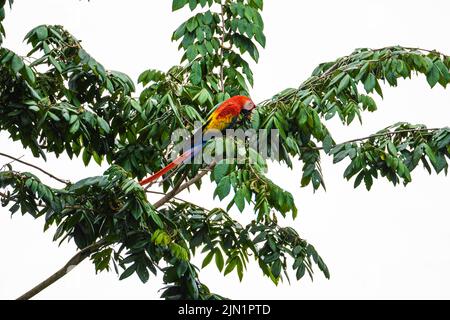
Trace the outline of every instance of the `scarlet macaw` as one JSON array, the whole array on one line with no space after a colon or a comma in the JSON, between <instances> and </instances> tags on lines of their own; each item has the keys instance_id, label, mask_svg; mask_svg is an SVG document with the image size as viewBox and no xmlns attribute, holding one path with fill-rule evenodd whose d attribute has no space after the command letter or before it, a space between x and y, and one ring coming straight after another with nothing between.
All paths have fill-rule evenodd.
<instances>
[{"instance_id":1,"label":"scarlet macaw","mask_svg":"<svg viewBox=\"0 0 450 320\"><path fill-rule=\"evenodd\" d=\"M236 124L239 117L241 115L246 118L250 118L252 111L256 106L251 99L245 96L234 96L225 101L210 115L205 123L202 127L202 131L203 135L210 130L218 130L222 132L227 129L231 128ZM141 186L151 183L187 160L193 158L199 152L206 141L194 146L165 167L146 179L139 182Z\"/></svg>"}]
</instances>

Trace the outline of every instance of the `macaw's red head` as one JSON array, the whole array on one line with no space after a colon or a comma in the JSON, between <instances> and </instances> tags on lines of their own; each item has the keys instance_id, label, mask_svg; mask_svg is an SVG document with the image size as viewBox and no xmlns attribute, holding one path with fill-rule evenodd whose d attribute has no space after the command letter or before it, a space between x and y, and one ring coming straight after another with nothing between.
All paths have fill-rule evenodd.
<instances>
[{"instance_id":1,"label":"macaw's red head","mask_svg":"<svg viewBox=\"0 0 450 320\"><path fill-rule=\"evenodd\" d=\"M236 96L231 98L232 99L234 99L236 103L240 105L241 109L241 114L243 114L248 120L251 116L252 112L256 107L256 106L252 100L248 97L244 96Z\"/></svg>"}]
</instances>

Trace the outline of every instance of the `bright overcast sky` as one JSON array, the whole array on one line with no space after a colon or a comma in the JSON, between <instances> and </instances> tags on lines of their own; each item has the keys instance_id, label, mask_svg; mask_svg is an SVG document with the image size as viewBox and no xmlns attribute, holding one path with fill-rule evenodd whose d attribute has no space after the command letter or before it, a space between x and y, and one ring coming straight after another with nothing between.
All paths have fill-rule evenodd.
<instances>
[{"instance_id":1,"label":"bright overcast sky","mask_svg":"<svg viewBox=\"0 0 450 320\"><path fill-rule=\"evenodd\" d=\"M300 215L295 221L287 219L281 223L292 225L309 241L314 244L331 271L331 280L326 280L318 271L314 283L305 277L302 281L282 284L276 287L252 263L241 284L234 273L223 278L212 264L201 272L201 279L212 291L231 298L251 299L374 298L378 299L405 298L450 298L450 213L448 207L450 177L429 175L419 167L413 174L413 182L407 187L394 187L383 181L376 181L371 192L353 188L353 183L341 178L347 163L332 165L329 159L324 159L324 173L328 191L313 194L311 189L300 189L301 165L297 162L294 171L275 165L271 166L270 177L294 194ZM334 59L360 47L378 48L391 45L419 47L450 53L448 18L450 2L435 0L421 1L363 0L329 1L266 0L263 16L266 24L267 48L261 51L260 65L254 67L255 83L251 98L260 101L288 87L295 87L308 76L318 63ZM166 69L179 62L180 55L175 44L170 42L171 33L183 20L188 12L171 13L171 1L105 0L41 0L37 1L15 0L12 12L7 12L6 23L7 38L4 45L22 54L28 49L21 41L30 29L40 24L62 24L81 41L86 50L107 68L125 72L136 80L140 72L148 68ZM12 218L6 209L0 207L0 299L15 298L56 271L75 253L75 245L66 243L59 247L52 240L52 232L42 233L44 221L16 215ZM423 76L399 82L399 87L393 89L385 87L385 97L376 113L363 115L363 126L356 122L348 129L335 122L329 124L337 141L365 136L400 120L432 126L450 126L450 91L437 86L431 91ZM144 286L136 276L120 282L114 272L95 275L94 265L86 260L68 275L35 297L39 299L157 299L162 285L161 277L152 278ZM75 180L102 173L104 169L94 164L85 169L79 162L50 156L48 165L34 158L19 145L9 142L6 134L0 133L0 150L49 168L56 175ZM212 200L211 188L206 184L203 192L192 192L189 199L207 207L221 205ZM252 211L232 212L235 218L246 222L252 219ZM22 171L30 169L18 166Z\"/></svg>"}]
</instances>

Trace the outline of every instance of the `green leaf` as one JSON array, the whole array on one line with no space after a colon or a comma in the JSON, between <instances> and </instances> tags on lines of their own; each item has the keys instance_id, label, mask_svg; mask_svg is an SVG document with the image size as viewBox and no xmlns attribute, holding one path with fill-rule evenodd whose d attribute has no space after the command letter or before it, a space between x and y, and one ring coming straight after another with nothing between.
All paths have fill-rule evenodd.
<instances>
[{"instance_id":1,"label":"green leaf","mask_svg":"<svg viewBox=\"0 0 450 320\"><path fill-rule=\"evenodd\" d=\"M317 263L319 267L319 269L323 272L324 276L328 279L330 279L330 274L327 266L320 256L318 256Z\"/></svg>"},{"instance_id":2,"label":"green leaf","mask_svg":"<svg viewBox=\"0 0 450 320\"><path fill-rule=\"evenodd\" d=\"M389 141L387 145L388 150L391 155L393 156L397 156L398 151L394 144L390 141Z\"/></svg>"},{"instance_id":3,"label":"green leaf","mask_svg":"<svg viewBox=\"0 0 450 320\"><path fill-rule=\"evenodd\" d=\"M224 275L226 275L232 272L236 266L238 262L237 257L233 258L232 258L227 265L224 272Z\"/></svg>"},{"instance_id":4,"label":"green leaf","mask_svg":"<svg viewBox=\"0 0 450 320\"><path fill-rule=\"evenodd\" d=\"M69 130L70 133L73 134L74 134L79 130L80 126L80 121L77 119L71 126Z\"/></svg>"},{"instance_id":5,"label":"green leaf","mask_svg":"<svg viewBox=\"0 0 450 320\"><path fill-rule=\"evenodd\" d=\"M280 276L282 265L281 260L276 260L273 264L271 268L271 271L274 277L277 278Z\"/></svg>"},{"instance_id":6,"label":"green leaf","mask_svg":"<svg viewBox=\"0 0 450 320\"><path fill-rule=\"evenodd\" d=\"M186 51L186 55L187 59L191 62L192 61L197 57L198 53L198 52L195 45L190 45Z\"/></svg>"},{"instance_id":7,"label":"green leaf","mask_svg":"<svg viewBox=\"0 0 450 320\"><path fill-rule=\"evenodd\" d=\"M298 246L294 247L293 252L294 256L296 256L300 254L302 252L303 248L301 245L296 245Z\"/></svg>"},{"instance_id":8,"label":"green leaf","mask_svg":"<svg viewBox=\"0 0 450 320\"><path fill-rule=\"evenodd\" d=\"M190 280L187 285L188 291L190 293L191 297L193 300L197 300L199 295L199 290L196 279L193 277L189 277Z\"/></svg>"},{"instance_id":9,"label":"green leaf","mask_svg":"<svg viewBox=\"0 0 450 320\"><path fill-rule=\"evenodd\" d=\"M189 0L173 0L172 7L172 11L176 11L182 8L187 4Z\"/></svg>"},{"instance_id":10,"label":"green leaf","mask_svg":"<svg viewBox=\"0 0 450 320\"><path fill-rule=\"evenodd\" d=\"M49 117L53 120L57 122L60 121L60 118L56 115L53 113L49 111L47 112L49 113L47 113Z\"/></svg>"},{"instance_id":11,"label":"green leaf","mask_svg":"<svg viewBox=\"0 0 450 320\"><path fill-rule=\"evenodd\" d=\"M258 9L263 10L263 0L253 0L253 2L256 6Z\"/></svg>"},{"instance_id":12,"label":"green leaf","mask_svg":"<svg viewBox=\"0 0 450 320\"><path fill-rule=\"evenodd\" d=\"M37 39L41 41L47 38L48 36L48 30L47 26L43 25L38 27L35 30L35 32Z\"/></svg>"},{"instance_id":13,"label":"green leaf","mask_svg":"<svg viewBox=\"0 0 450 320\"><path fill-rule=\"evenodd\" d=\"M356 189L361 183L365 175L365 173L366 172L362 171L356 176L355 182L356 183L352 186Z\"/></svg>"},{"instance_id":14,"label":"green leaf","mask_svg":"<svg viewBox=\"0 0 450 320\"><path fill-rule=\"evenodd\" d=\"M329 135L328 135L324 138L323 143L323 148L326 153L329 154L333 146L333 142L334 144L332 137Z\"/></svg>"},{"instance_id":15,"label":"green leaf","mask_svg":"<svg viewBox=\"0 0 450 320\"><path fill-rule=\"evenodd\" d=\"M375 87L376 85L376 78L374 74L370 72L366 79L364 83L364 87L366 91L366 92L371 93Z\"/></svg>"},{"instance_id":16,"label":"green leaf","mask_svg":"<svg viewBox=\"0 0 450 320\"><path fill-rule=\"evenodd\" d=\"M438 67L435 65L433 65L431 69L427 74L427 81L429 84L432 89L438 82L440 77L440 73Z\"/></svg>"},{"instance_id":17,"label":"green leaf","mask_svg":"<svg viewBox=\"0 0 450 320\"><path fill-rule=\"evenodd\" d=\"M219 183L223 177L227 174L230 168L230 164L229 164L225 162L220 162L215 166L213 171L214 179L217 182L215 183Z\"/></svg>"},{"instance_id":18,"label":"green leaf","mask_svg":"<svg viewBox=\"0 0 450 320\"><path fill-rule=\"evenodd\" d=\"M188 251L183 247L179 245L176 243L170 243L170 248L175 257L176 257L181 260L186 261L190 260L189 259Z\"/></svg>"},{"instance_id":19,"label":"green leaf","mask_svg":"<svg viewBox=\"0 0 450 320\"><path fill-rule=\"evenodd\" d=\"M192 18L188 20L186 25L187 29L189 32L193 32L198 26L198 22L197 19L193 18Z\"/></svg>"},{"instance_id":20,"label":"green leaf","mask_svg":"<svg viewBox=\"0 0 450 320\"><path fill-rule=\"evenodd\" d=\"M211 262L213 257L215 253L215 250L211 250L207 255L203 261L202 266L202 268L204 268Z\"/></svg>"},{"instance_id":21,"label":"green leaf","mask_svg":"<svg viewBox=\"0 0 450 320\"><path fill-rule=\"evenodd\" d=\"M203 22L207 25L211 24L212 20L213 22L213 17L211 13L212 12L208 10L208 11L205 12L203 16Z\"/></svg>"},{"instance_id":22,"label":"green leaf","mask_svg":"<svg viewBox=\"0 0 450 320\"><path fill-rule=\"evenodd\" d=\"M351 78L349 74L346 74L342 80L340 81L337 92L338 93L342 92L345 89L349 86Z\"/></svg>"},{"instance_id":23,"label":"green leaf","mask_svg":"<svg viewBox=\"0 0 450 320\"><path fill-rule=\"evenodd\" d=\"M219 196L219 199L222 200L230 193L231 187L230 177L226 176L223 178L222 178L216 189L214 193L214 198L216 195Z\"/></svg>"},{"instance_id":24,"label":"green leaf","mask_svg":"<svg viewBox=\"0 0 450 320\"><path fill-rule=\"evenodd\" d=\"M427 144L424 145L425 152L429 158L432 163L432 164L436 163L436 156L434 152L431 147Z\"/></svg>"},{"instance_id":25,"label":"green leaf","mask_svg":"<svg viewBox=\"0 0 450 320\"><path fill-rule=\"evenodd\" d=\"M305 274L306 269L304 264L302 263L297 270L296 275L297 280L300 280Z\"/></svg>"},{"instance_id":26,"label":"green leaf","mask_svg":"<svg viewBox=\"0 0 450 320\"><path fill-rule=\"evenodd\" d=\"M242 89L243 90L247 92L249 91L248 88L248 87L244 78L240 73L236 73L236 78Z\"/></svg>"},{"instance_id":27,"label":"green leaf","mask_svg":"<svg viewBox=\"0 0 450 320\"><path fill-rule=\"evenodd\" d=\"M146 283L149 279L149 273L145 265L143 264L139 264L136 271L140 279L143 283Z\"/></svg>"},{"instance_id":28,"label":"green leaf","mask_svg":"<svg viewBox=\"0 0 450 320\"><path fill-rule=\"evenodd\" d=\"M54 57L50 56L49 55L49 60L54 67L56 68L59 73L62 73L62 68L60 64Z\"/></svg>"},{"instance_id":29,"label":"green leaf","mask_svg":"<svg viewBox=\"0 0 450 320\"><path fill-rule=\"evenodd\" d=\"M198 101L200 105L204 105L207 101L211 99L210 95L207 89L203 88L199 93L197 96L197 101Z\"/></svg>"},{"instance_id":30,"label":"green leaf","mask_svg":"<svg viewBox=\"0 0 450 320\"><path fill-rule=\"evenodd\" d=\"M184 35L186 27L186 23L183 23L176 29L172 36L172 40L174 41L178 40Z\"/></svg>"},{"instance_id":31,"label":"green leaf","mask_svg":"<svg viewBox=\"0 0 450 320\"><path fill-rule=\"evenodd\" d=\"M185 261L181 261L177 266L176 269L176 273L178 277L182 277L186 272L188 269L188 265Z\"/></svg>"},{"instance_id":32,"label":"green leaf","mask_svg":"<svg viewBox=\"0 0 450 320\"><path fill-rule=\"evenodd\" d=\"M197 39L200 43L204 41L202 40L205 40L205 34L201 28L198 28L196 32L195 33L195 34L197 38Z\"/></svg>"},{"instance_id":33,"label":"green leaf","mask_svg":"<svg viewBox=\"0 0 450 320\"><path fill-rule=\"evenodd\" d=\"M87 166L89 164L91 157L91 155L89 151L85 148L84 148L82 156L82 159L85 166Z\"/></svg>"},{"instance_id":34,"label":"green leaf","mask_svg":"<svg viewBox=\"0 0 450 320\"><path fill-rule=\"evenodd\" d=\"M27 81L32 85L34 84L36 79L35 76L35 75L32 69L26 65L25 65L23 70L22 71L23 74Z\"/></svg>"},{"instance_id":35,"label":"green leaf","mask_svg":"<svg viewBox=\"0 0 450 320\"><path fill-rule=\"evenodd\" d=\"M221 249L216 249L215 252L215 261L216 265L220 272L221 270L222 272L224 265L224 259L222 254L220 250Z\"/></svg>"},{"instance_id":36,"label":"green leaf","mask_svg":"<svg viewBox=\"0 0 450 320\"><path fill-rule=\"evenodd\" d=\"M234 202L239 210L240 212L244 212L243 211L245 207L245 198L241 189L239 189L235 194L234 198Z\"/></svg>"},{"instance_id":37,"label":"green leaf","mask_svg":"<svg viewBox=\"0 0 450 320\"><path fill-rule=\"evenodd\" d=\"M201 66L199 62L195 61L192 65L191 73L190 78L193 84L196 85L200 84L202 80L202 71Z\"/></svg>"},{"instance_id":38,"label":"green leaf","mask_svg":"<svg viewBox=\"0 0 450 320\"><path fill-rule=\"evenodd\" d=\"M106 134L110 133L110 127L108 123L101 117L97 117L97 122L100 127Z\"/></svg>"},{"instance_id":39,"label":"green leaf","mask_svg":"<svg viewBox=\"0 0 450 320\"><path fill-rule=\"evenodd\" d=\"M197 0L189 0L189 7L191 11L192 11L196 8L198 3L197 4Z\"/></svg>"},{"instance_id":40,"label":"green leaf","mask_svg":"<svg viewBox=\"0 0 450 320\"><path fill-rule=\"evenodd\" d=\"M165 228L164 224L163 222L159 216L159 214L151 208L150 208L148 212L153 221L155 222L157 226L161 228Z\"/></svg>"},{"instance_id":41,"label":"green leaf","mask_svg":"<svg viewBox=\"0 0 450 320\"><path fill-rule=\"evenodd\" d=\"M264 48L266 45L266 37L263 32L262 32L260 28L254 28L255 34L255 40Z\"/></svg>"},{"instance_id":42,"label":"green leaf","mask_svg":"<svg viewBox=\"0 0 450 320\"><path fill-rule=\"evenodd\" d=\"M364 177L364 180L367 190L370 191L373 184L373 179L370 173L366 173Z\"/></svg>"},{"instance_id":43,"label":"green leaf","mask_svg":"<svg viewBox=\"0 0 450 320\"><path fill-rule=\"evenodd\" d=\"M11 68L14 72L18 72L21 71L24 66L25 66L22 59L19 56L15 55L12 58L11 64Z\"/></svg>"},{"instance_id":44,"label":"green leaf","mask_svg":"<svg viewBox=\"0 0 450 320\"><path fill-rule=\"evenodd\" d=\"M132 265L125 270L121 275L119 279L119 280L123 280L127 278L133 274L136 270L136 264L134 264Z\"/></svg>"}]
</instances>

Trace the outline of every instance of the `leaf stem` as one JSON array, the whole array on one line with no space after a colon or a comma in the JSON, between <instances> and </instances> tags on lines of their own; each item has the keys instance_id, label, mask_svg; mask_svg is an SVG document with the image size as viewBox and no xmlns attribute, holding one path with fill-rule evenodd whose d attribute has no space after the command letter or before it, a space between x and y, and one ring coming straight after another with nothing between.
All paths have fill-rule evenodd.
<instances>
[{"instance_id":1,"label":"leaf stem","mask_svg":"<svg viewBox=\"0 0 450 320\"><path fill-rule=\"evenodd\" d=\"M217 163L213 161L208 167L207 170L202 171L185 183L174 188L162 198L154 204L153 205L156 209L160 207L169 201L178 194L192 185L199 181L207 174L213 169L216 164Z\"/></svg>"},{"instance_id":2,"label":"leaf stem","mask_svg":"<svg viewBox=\"0 0 450 320\"><path fill-rule=\"evenodd\" d=\"M40 171L41 172L54 179L62 183L67 185L70 184L70 181L61 179L52 174L45 170L37 166L19 159L10 155L3 153L0 152L0 156L2 156L11 159L15 161L23 164L33 168Z\"/></svg>"},{"instance_id":3,"label":"leaf stem","mask_svg":"<svg viewBox=\"0 0 450 320\"><path fill-rule=\"evenodd\" d=\"M349 140L337 144L333 147L344 145L349 143L360 142L374 138L380 137L391 136L403 133L427 132L429 132L429 133L443 129L441 128L420 128L418 129L406 129L381 133L371 135L360 138L357 138ZM323 150L325 148L321 147L316 147L312 148L308 147L302 147L302 149L304 149Z\"/></svg>"}]
</instances>

